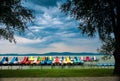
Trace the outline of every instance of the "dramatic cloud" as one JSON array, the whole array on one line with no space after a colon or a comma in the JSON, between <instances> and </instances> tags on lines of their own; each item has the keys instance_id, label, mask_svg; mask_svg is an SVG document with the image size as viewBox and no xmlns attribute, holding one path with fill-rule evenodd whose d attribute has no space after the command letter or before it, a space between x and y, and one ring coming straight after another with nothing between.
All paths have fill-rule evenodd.
<instances>
[{"instance_id":1,"label":"dramatic cloud","mask_svg":"<svg viewBox=\"0 0 120 81\"><path fill-rule=\"evenodd\" d=\"M62 4L64 0L27 0L24 2L22 2L24 7L28 8L32 10L33 10L33 14L35 17L33 23L28 24L28 27L29 29L25 31L26 32L21 35L17 34L15 36L17 43L18 44L10 43L7 41L0 40L0 45L4 46L1 48L0 49L0 53L38 53L55 52L96 52L96 48L100 45L100 42L97 38L89 39L85 37L84 37L80 34L80 30L78 29L79 23L75 19L70 17L71 16L66 15L60 11L59 6L60 8L61 2Z\"/></svg>"}]
</instances>

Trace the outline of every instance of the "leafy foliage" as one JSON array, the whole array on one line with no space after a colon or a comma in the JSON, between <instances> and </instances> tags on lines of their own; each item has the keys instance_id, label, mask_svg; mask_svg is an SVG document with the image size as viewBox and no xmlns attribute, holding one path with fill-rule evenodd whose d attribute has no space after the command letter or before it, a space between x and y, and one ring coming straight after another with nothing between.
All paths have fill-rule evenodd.
<instances>
[{"instance_id":1,"label":"leafy foliage","mask_svg":"<svg viewBox=\"0 0 120 81\"><path fill-rule=\"evenodd\" d=\"M103 60L107 60L111 59L112 56L115 49L115 40L112 38L110 37L104 41L101 47L97 49L98 52L104 54L105 54L102 58Z\"/></svg>"},{"instance_id":2,"label":"leafy foliage","mask_svg":"<svg viewBox=\"0 0 120 81\"><path fill-rule=\"evenodd\" d=\"M113 52L115 49L115 40L114 39L109 37L109 38L104 41L102 46L100 47L102 48L98 48L97 51L104 54L113 54Z\"/></svg>"},{"instance_id":3,"label":"leafy foliage","mask_svg":"<svg viewBox=\"0 0 120 81\"><path fill-rule=\"evenodd\" d=\"M21 3L22 5L21 0L0 0L0 39L5 39L10 41L10 42L14 41L15 43L14 34L15 32L19 32L20 33L25 31L25 29L27 29L26 23L27 24L29 21L30 23L33 17L32 12L32 11L28 9L27 9L21 5Z\"/></svg>"},{"instance_id":4,"label":"leafy foliage","mask_svg":"<svg viewBox=\"0 0 120 81\"><path fill-rule=\"evenodd\" d=\"M112 21L110 20L112 20L111 15L113 15L113 8L110 7L114 5L114 1L112 0L66 0L68 1L61 6L61 10L67 13L68 14L69 14L77 20L83 21L81 24L81 21L79 27L82 31L82 34L87 34L88 36L92 36L96 33L94 32L98 32L100 39L104 41L107 38L112 34L110 33L113 33Z\"/></svg>"}]
</instances>

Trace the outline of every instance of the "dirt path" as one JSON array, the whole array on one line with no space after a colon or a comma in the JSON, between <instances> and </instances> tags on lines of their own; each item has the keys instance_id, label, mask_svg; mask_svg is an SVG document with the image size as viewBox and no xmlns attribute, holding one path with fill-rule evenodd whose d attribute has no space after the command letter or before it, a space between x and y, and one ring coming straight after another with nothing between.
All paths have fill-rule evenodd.
<instances>
[{"instance_id":1,"label":"dirt path","mask_svg":"<svg viewBox=\"0 0 120 81\"><path fill-rule=\"evenodd\" d=\"M58 78L55 77L53 78L0 78L0 81L120 81L120 79L117 78L119 77L58 77L60 78L56 77Z\"/></svg>"}]
</instances>

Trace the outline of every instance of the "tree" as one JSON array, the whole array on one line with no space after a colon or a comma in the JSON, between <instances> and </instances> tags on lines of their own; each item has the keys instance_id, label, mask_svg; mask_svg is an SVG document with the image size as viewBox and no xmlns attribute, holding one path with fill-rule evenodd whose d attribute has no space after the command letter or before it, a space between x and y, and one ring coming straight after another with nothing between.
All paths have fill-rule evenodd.
<instances>
[{"instance_id":1,"label":"tree","mask_svg":"<svg viewBox=\"0 0 120 81\"><path fill-rule=\"evenodd\" d=\"M14 35L15 32L17 32L21 33L25 31L25 29L27 29L26 23L27 24L29 22L31 22L33 17L32 12L32 11L22 6L21 0L0 0L0 39L10 40L8 41L13 42L15 42Z\"/></svg>"},{"instance_id":2,"label":"tree","mask_svg":"<svg viewBox=\"0 0 120 81\"><path fill-rule=\"evenodd\" d=\"M61 10L67 14L71 15L71 17L73 17L80 22L80 23L79 27L83 35L84 34L85 34L91 37L96 35L97 34L98 34L101 41L106 42L106 40L113 39L114 41L114 50L113 54L115 59L115 65L114 74L119 75L120 75L120 1L118 0L67 0L66 2L62 4L61 9Z\"/></svg>"}]
</instances>

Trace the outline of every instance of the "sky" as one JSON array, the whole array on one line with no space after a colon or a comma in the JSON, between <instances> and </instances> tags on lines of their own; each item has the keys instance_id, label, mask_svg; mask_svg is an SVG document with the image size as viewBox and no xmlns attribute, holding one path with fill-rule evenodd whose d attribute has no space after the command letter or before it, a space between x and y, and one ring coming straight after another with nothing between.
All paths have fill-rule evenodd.
<instances>
[{"instance_id":1,"label":"sky","mask_svg":"<svg viewBox=\"0 0 120 81\"><path fill-rule=\"evenodd\" d=\"M101 44L101 43L97 37L92 38L84 36L80 33L80 31L78 27L80 23L73 18L72 19L69 15L65 15L65 13L61 12L60 9L59 10L61 4L65 2L65 0L27 0L21 4L23 5L23 6L32 10L33 10L33 15L35 16L35 20L34 18L33 23L28 23L28 29L30 30L26 30L22 35L16 34L15 33L15 38L17 42L16 44L14 43L10 43L9 41L5 40L0 40L0 45L1 45L0 49L0 53L17 53L21 54L32 53L39 53L39 54L51 52L76 52L74 53L83 52L91 52L95 53L97 52L96 50Z\"/></svg>"}]
</instances>

